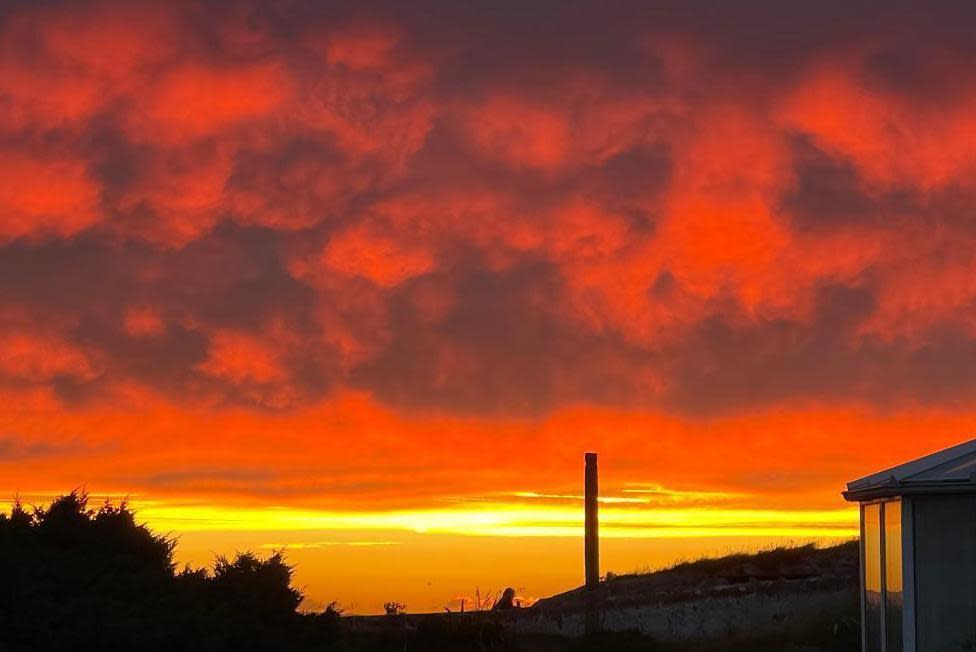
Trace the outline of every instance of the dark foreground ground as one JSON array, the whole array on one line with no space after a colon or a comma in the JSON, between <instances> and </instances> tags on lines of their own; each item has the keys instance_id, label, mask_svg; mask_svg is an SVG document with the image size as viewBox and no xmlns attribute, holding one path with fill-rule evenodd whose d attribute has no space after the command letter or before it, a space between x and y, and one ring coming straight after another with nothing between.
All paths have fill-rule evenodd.
<instances>
[{"instance_id":1,"label":"dark foreground ground","mask_svg":"<svg viewBox=\"0 0 976 652\"><path fill-rule=\"evenodd\" d=\"M581 638L568 638L550 635L519 634L506 632L505 627L487 623L481 624L450 622L446 617L419 624L415 630L408 632L391 630L385 633L346 632L337 649L353 652L399 652L403 650L457 652L477 651L538 652L829 652L857 652L860 648L859 630L851 622L841 628L835 628L833 623L823 623L823 628L787 635L768 637L735 636L724 640L689 641L682 643L659 642L635 632L609 632Z\"/></svg>"},{"instance_id":2,"label":"dark foreground ground","mask_svg":"<svg viewBox=\"0 0 976 652\"><path fill-rule=\"evenodd\" d=\"M608 631L588 637L564 636L543 633L557 623L566 631L573 630L567 623L579 618L586 605L586 594L579 588L541 601L532 608L500 613L439 614L341 618L343 640L348 650L513 650L566 651L639 650L666 652L856 652L860 648L857 593L858 551L856 541L820 550L812 546L777 549L750 555L736 555L681 564L667 570L606 578L595 595L604 625L620 629L621 624L636 623L631 631ZM704 620L719 618L719 611L732 611L731 625L720 627L718 635L694 636ZM650 635L661 612L691 615L679 626L671 627L658 636ZM811 595L829 598L810 601ZM792 612L782 608L798 605Z\"/></svg>"},{"instance_id":3,"label":"dark foreground ground","mask_svg":"<svg viewBox=\"0 0 976 652\"><path fill-rule=\"evenodd\" d=\"M582 595L577 589L543 601L533 608L510 611L344 618L334 608L315 615L297 611L303 594L292 585L292 569L280 553L263 558L246 552L230 559L217 558L211 569L176 569L173 558L174 541L140 526L125 505L89 508L84 493L73 492L44 507L15 506L9 514L0 514L0 652L120 651L213 652L501 652L510 651L809 652L855 652L858 648L856 544L820 550L809 547L699 561L656 573L607 578L596 592L604 626L618 630L586 637L559 635L580 631ZM681 615L682 622L662 636L648 635L660 626L661 614ZM750 610L762 627L732 626L747 622ZM727 617L732 610L733 625L707 628ZM711 631L708 637L687 636L686 631ZM644 632L620 631L632 621ZM828 596L829 601L809 602L810 596Z\"/></svg>"}]
</instances>

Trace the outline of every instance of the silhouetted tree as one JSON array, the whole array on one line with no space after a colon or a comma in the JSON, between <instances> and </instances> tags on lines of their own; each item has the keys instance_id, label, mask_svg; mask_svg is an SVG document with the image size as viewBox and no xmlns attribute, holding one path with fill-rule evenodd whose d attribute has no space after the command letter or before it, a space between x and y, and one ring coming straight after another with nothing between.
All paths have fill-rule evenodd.
<instances>
[{"instance_id":1,"label":"silhouetted tree","mask_svg":"<svg viewBox=\"0 0 976 652\"><path fill-rule=\"evenodd\" d=\"M174 540L140 525L125 502L90 510L86 493L75 491L54 500L47 508L27 508L17 500L8 514L0 514L0 650L137 650L147 652L158 650L274 650L327 649L337 633L333 615L305 616L296 611L303 595L291 586L292 570L279 551L264 559L246 551L232 559L218 557L213 571L186 568L177 574L173 560Z\"/></svg>"}]
</instances>

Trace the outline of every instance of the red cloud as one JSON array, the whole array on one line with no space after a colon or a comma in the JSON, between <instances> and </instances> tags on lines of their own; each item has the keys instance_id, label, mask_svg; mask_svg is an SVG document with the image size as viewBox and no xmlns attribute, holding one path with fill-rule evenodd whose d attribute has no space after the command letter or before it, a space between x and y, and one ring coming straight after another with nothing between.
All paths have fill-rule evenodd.
<instances>
[{"instance_id":1,"label":"red cloud","mask_svg":"<svg viewBox=\"0 0 976 652\"><path fill-rule=\"evenodd\" d=\"M275 115L291 97L290 82L287 69L275 61L250 65L228 67L185 64L173 68L155 80L138 101L138 107L133 110L130 120L130 130L135 140L148 140L156 144L177 145L213 136L257 120L273 120Z\"/></svg>"},{"instance_id":2,"label":"red cloud","mask_svg":"<svg viewBox=\"0 0 976 652\"><path fill-rule=\"evenodd\" d=\"M0 204L5 214L0 224L0 237L8 238L43 233L51 233L62 236L70 236L98 221L99 187L89 174L83 162L71 160L44 160L19 152L6 150L0 160Z\"/></svg>"},{"instance_id":3,"label":"red cloud","mask_svg":"<svg viewBox=\"0 0 976 652\"><path fill-rule=\"evenodd\" d=\"M123 327L126 333L134 337L146 337L159 335L163 332L165 325L161 317L152 308L144 307L133 307L126 310L123 319Z\"/></svg>"},{"instance_id":4,"label":"red cloud","mask_svg":"<svg viewBox=\"0 0 976 652\"><path fill-rule=\"evenodd\" d=\"M91 380L97 373L95 367L84 351L54 336L20 332L5 332L2 338L3 343L0 347L0 373L12 380L30 383L45 383L61 376L71 377L81 380Z\"/></svg>"},{"instance_id":5,"label":"red cloud","mask_svg":"<svg viewBox=\"0 0 976 652\"><path fill-rule=\"evenodd\" d=\"M340 232L328 244L321 259L326 268L323 273L337 272L366 278L384 287L394 286L410 278L424 274L435 268L435 261L429 253L418 248L406 248L399 242L390 238L380 229L367 228Z\"/></svg>"},{"instance_id":6,"label":"red cloud","mask_svg":"<svg viewBox=\"0 0 976 652\"><path fill-rule=\"evenodd\" d=\"M214 334L211 340L211 349L207 360L199 366L202 371L235 383L245 383L250 382L263 383L281 380L283 373L274 353L263 340L238 334L221 332Z\"/></svg>"},{"instance_id":7,"label":"red cloud","mask_svg":"<svg viewBox=\"0 0 976 652\"><path fill-rule=\"evenodd\" d=\"M809 133L827 150L852 159L869 182L885 186L907 183L929 190L958 181L973 170L973 154L976 149L972 112L967 109L974 96L973 81L963 78L958 82L957 95L949 104L935 102L927 98L898 95L865 85L859 70L848 62L832 63L816 69L800 82L792 95L780 107L782 121L788 126ZM950 75L959 78L959 71Z\"/></svg>"},{"instance_id":8,"label":"red cloud","mask_svg":"<svg viewBox=\"0 0 976 652\"><path fill-rule=\"evenodd\" d=\"M91 439L91 448L56 463L43 456L34 475L47 485L92 483L176 495L205 487L210 460L226 460L218 485L238 499L381 504L395 487L404 502L476 493L515 457L500 482L556 489L573 481L579 448L596 446L620 463L622 476L756 492L816 462L826 475L797 479L792 501L824 496L883 449L894 460L952 440L971 414L976 348L972 171L976 162L972 72L957 64L973 54L948 26L971 24L971 15L923 22L886 10L884 39L855 39L835 22L797 7L715 14L721 25L679 9L621 14L595 5L545 16L431 7L415 13L299 2L283 7L238 1L224 7L182 3L15 4L0 13L0 312L6 337L0 362L3 429L29 441ZM753 27L786 19L797 37L784 42ZM840 462L823 456L838 440L853 448ZM329 451L339 460L329 481L317 461ZM20 469L15 484L33 481Z\"/></svg>"},{"instance_id":9,"label":"red cloud","mask_svg":"<svg viewBox=\"0 0 976 652\"><path fill-rule=\"evenodd\" d=\"M489 154L515 166L525 166L543 168L557 167L564 163L570 146L571 135L568 116L558 109L534 106L511 98L495 98L472 109L466 121L466 128L476 146Z\"/></svg>"}]
</instances>

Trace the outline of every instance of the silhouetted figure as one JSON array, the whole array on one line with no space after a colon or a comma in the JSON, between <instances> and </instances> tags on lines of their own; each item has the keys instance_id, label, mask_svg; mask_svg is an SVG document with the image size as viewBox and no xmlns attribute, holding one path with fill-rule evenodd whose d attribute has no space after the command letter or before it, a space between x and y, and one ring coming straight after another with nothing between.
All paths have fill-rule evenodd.
<instances>
[{"instance_id":1,"label":"silhouetted figure","mask_svg":"<svg viewBox=\"0 0 976 652\"><path fill-rule=\"evenodd\" d=\"M509 610L516 608L515 599L516 592L513 588L510 587L505 589L499 600L493 605L492 610L494 611Z\"/></svg>"}]
</instances>

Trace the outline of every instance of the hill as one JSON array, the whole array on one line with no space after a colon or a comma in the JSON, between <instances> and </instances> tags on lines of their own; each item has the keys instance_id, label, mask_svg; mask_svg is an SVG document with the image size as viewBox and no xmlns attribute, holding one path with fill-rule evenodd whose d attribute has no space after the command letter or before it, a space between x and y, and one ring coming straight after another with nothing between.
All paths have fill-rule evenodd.
<instances>
[{"instance_id":1,"label":"hill","mask_svg":"<svg viewBox=\"0 0 976 652\"><path fill-rule=\"evenodd\" d=\"M661 571L608 576L598 587L597 600L602 610L651 604L667 604L712 598L735 597L758 594L771 595L796 592L829 592L856 588L858 581L859 555L857 541L850 541L837 546L818 548L812 544L798 547L783 547L751 554L737 554L682 563ZM541 600L534 605L538 610L570 612L583 610L587 598L585 588L579 588Z\"/></svg>"},{"instance_id":2,"label":"hill","mask_svg":"<svg viewBox=\"0 0 976 652\"><path fill-rule=\"evenodd\" d=\"M607 577L594 593L603 632L584 637L584 619L588 596L582 587L538 601L533 607L503 612L478 612L347 618L346 626L361 649L528 650L626 650L656 652L741 652L750 651L856 652L860 646L858 595L858 543L850 542L822 549L811 545L698 560L655 572ZM446 647L438 647L433 641L440 640Z\"/></svg>"}]
</instances>

